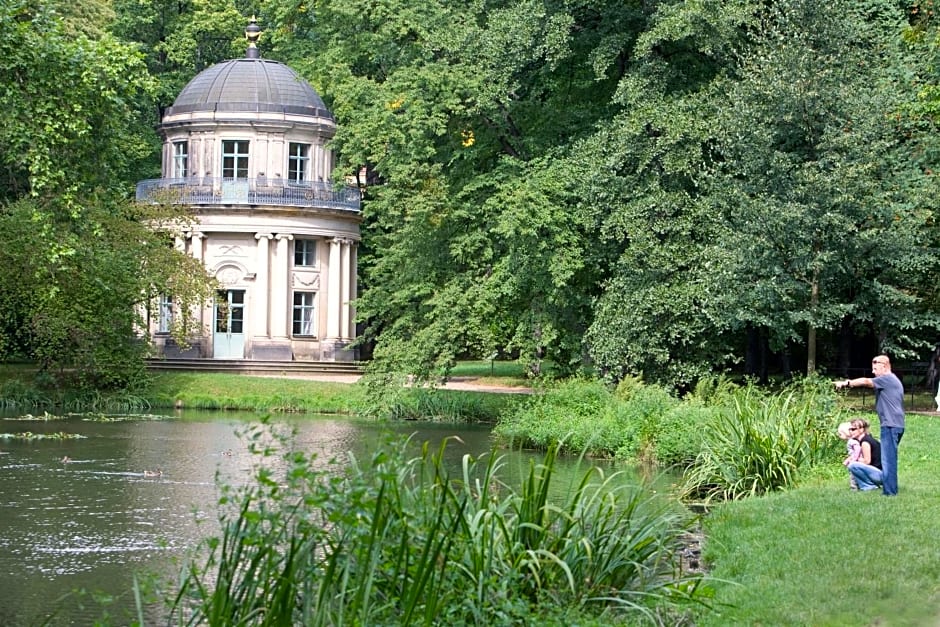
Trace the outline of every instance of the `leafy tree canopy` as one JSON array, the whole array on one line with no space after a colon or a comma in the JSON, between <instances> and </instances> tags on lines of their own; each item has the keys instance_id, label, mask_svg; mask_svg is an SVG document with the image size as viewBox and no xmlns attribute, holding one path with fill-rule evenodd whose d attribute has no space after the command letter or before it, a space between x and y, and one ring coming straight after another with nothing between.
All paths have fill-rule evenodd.
<instances>
[{"instance_id":1,"label":"leafy tree canopy","mask_svg":"<svg viewBox=\"0 0 940 627\"><path fill-rule=\"evenodd\" d=\"M135 207L128 199L131 185L151 155L153 132L142 113L150 106L154 85L137 51L106 33L96 38L66 30L62 20L52 12L28 2L10 1L0 4L0 19L6 26L0 49L5 61L0 70L0 104L8 115L0 131L0 230L3 238L2 265L9 270L0 275L0 355L36 358L48 374L78 379L79 384L95 387L128 386L140 373L145 345L137 336L142 310L156 292L172 292L181 302L190 304L204 297L210 285L202 268L171 248L163 231L152 226L180 224L186 217L159 207Z\"/></svg>"}]
</instances>

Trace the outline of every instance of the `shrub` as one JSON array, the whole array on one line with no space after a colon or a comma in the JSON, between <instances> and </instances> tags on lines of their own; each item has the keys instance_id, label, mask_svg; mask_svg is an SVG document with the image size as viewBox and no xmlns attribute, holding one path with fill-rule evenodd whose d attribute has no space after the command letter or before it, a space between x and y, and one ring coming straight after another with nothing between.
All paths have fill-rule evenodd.
<instances>
[{"instance_id":1,"label":"shrub","mask_svg":"<svg viewBox=\"0 0 940 627\"><path fill-rule=\"evenodd\" d=\"M547 388L543 393L533 395L502 416L494 431L496 436L519 446L544 450L560 442L564 442L564 448L578 452L588 451L597 455L611 455L618 447L617 442L627 435L618 413L614 397L602 382L595 380L575 378Z\"/></svg>"},{"instance_id":2,"label":"shrub","mask_svg":"<svg viewBox=\"0 0 940 627\"><path fill-rule=\"evenodd\" d=\"M651 459L669 464L695 453L671 451L669 447L691 446L697 452L697 441L692 437L679 437L681 433L695 429L682 423L681 413L663 422L664 418L682 407L677 399L661 386L643 384L638 378L627 378L612 392L599 380L575 379L559 384L515 407L515 411L504 415L494 430L495 435L515 445L543 450L559 442L563 451L600 457L615 457L628 460ZM663 460L657 452L659 438L664 438ZM671 432L662 435L663 428Z\"/></svg>"},{"instance_id":3,"label":"shrub","mask_svg":"<svg viewBox=\"0 0 940 627\"><path fill-rule=\"evenodd\" d=\"M711 427L719 412L717 408L699 406L687 401L670 409L660 418L656 432L650 444L651 461L661 466L673 466L683 468L692 465L702 447L704 435Z\"/></svg>"},{"instance_id":4,"label":"shrub","mask_svg":"<svg viewBox=\"0 0 940 627\"><path fill-rule=\"evenodd\" d=\"M709 406L719 406L725 404L732 399L739 387L724 374L703 377L697 382L693 391L687 398L688 401L698 403Z\"/></svg>"}]
</instances>

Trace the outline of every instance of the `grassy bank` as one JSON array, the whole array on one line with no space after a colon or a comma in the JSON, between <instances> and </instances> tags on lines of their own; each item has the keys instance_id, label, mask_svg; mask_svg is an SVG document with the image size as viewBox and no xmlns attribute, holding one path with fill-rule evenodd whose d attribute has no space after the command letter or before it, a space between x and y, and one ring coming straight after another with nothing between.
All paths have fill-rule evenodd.
<instances>
[{"instance_id":1,"label":"grassy bank","mask_svg":"<svg viewBox=\"0 0 940 627\"><path fill-rule=\"evenodd\" d=\"M309 412L371 415L376 418L486 422L494 421L506 407L518 400L515 395L493 394L460 390L411 388L377 391L362 383L345 383L204 373L160 373L155 375L142 398L152 407L180 407L213 410L237 409L279 413L288 412Z\"/></svg>"},{"instance_id":2,"label":"grassy bank","mask_svg":"<svg viewBox=\"0 0 940 627\"><path fill-rule=\"evenodd\" d=\"M705 556L714 578L727 581L715 583L717 603L725 605L717 612L703 612L698 618L699 625L860 625L915 626L940 624L940 567L936 547L936 513L940 507L940 476L935 459L940 446L940 419L910 414L900 450L900 495L894 499L881 496L880 492L862 494L850 491L845 473L839 468L828 478L818 477L791 491L719 505L703 520L707 536Z\"/></svg>"},{"instance_id":3,"label":"grassy bank","mask_svg":"<svg viewBox=\"0 0 940 627\"><path fill-rule=\"evenodd\" d=\"M212 373L154 373L150 383L140 396L151 406L156 408L179 407L194 409L221 410L250 410L262 412L297 412L356 413L364 407L366 400L365 388L357 384Z\"/></svg>"},{"instance_id":4,"label":"grassy bank","mask_svg":"<svg viewBox=\"0 0 940 627\"><path fill-rule=\"evenodd\" d=\"M705 556L715 588L715 607L698 611L696 625L856 625L915 626L940 624L940 588L935 545L936 513L940 500L940 473L934 460L940 445L940 418L911 415L900 449L900 497L852 493L841 461L845 449L834 433L837 423L854 416L866 416L878 435L877 418L858 395L835 394L830 381L812 381L777 393L720 384L670 403L643 385L607 392L591 381L571 381L546 391L498 426L497 431L509 440L538 448L561 438L576 446L587 446L593 455L668 460L686 468L682 489L714 500L704 520ZM730 495L741 500L720 502Z\"/></svg>"},{"instance_id":5,"label":"grassy bank","mask_svg":"<svg viewBox=\"0 0 940 627\"><path fill-rule=\"evenodd\" d=\"M260 413L320 413L369 415L378 418L494 422L507 406L518 401L520 395L494 394L465 390L412 388L383 390L363 384L212 373L182 372L152 372L147 382L132 392L102 393L36 387L33 370L21 366L0 368L0 405L10 410L43 411L145 412L156 409L179 408L216 411L225 410L256 411ZM460 375L466 379L507 386L522 385L526 381L503 366L502 373L488 374L484 377L472 373L490 373L490 364L474 362L467 365Z\"/></svg>"}]
</instances>

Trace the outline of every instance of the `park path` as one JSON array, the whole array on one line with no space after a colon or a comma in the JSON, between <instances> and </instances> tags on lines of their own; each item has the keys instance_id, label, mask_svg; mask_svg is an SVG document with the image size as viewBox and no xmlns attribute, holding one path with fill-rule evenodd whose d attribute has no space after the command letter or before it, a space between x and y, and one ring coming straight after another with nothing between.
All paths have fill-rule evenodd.
<instances>
[{"instance_id":1,"label":"park path","mask_svg":"<svg viewBox=\"0 0 940 627\"><path fill-rule=\"evenodd\" d=\"M449 380L441 387L445 389L496 393L517 394L529 394L533 392L531 387L501 385L474 377L455 377ZM358 382L362 375L343 373L304 373L296 374L263 375L273 378L286 378L350 384Z\"/></svg>"}]
</instances>

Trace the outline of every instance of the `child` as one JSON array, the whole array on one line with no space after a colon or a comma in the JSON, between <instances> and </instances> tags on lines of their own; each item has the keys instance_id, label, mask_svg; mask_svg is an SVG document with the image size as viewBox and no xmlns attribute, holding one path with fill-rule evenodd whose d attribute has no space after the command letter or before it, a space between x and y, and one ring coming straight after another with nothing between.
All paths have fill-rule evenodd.
<instances>
[{"instance_id":1,"label":"child","mask_svg":"<svg viewBox=\"0 0 940 627\"><path fill-rule=\"evenodd\" d=\"M847 455L842 464L848 466L851 462L858 461L861 456L861 445L859 441L851 437L851 431L852 423L848 422L843 422L838 427L837 432L840 439L846 440ZM851 489L858 489L854 476L850 475L850 485Z\"/></svg>"}]
</instances>

